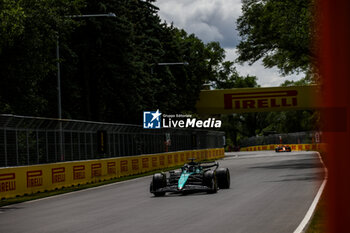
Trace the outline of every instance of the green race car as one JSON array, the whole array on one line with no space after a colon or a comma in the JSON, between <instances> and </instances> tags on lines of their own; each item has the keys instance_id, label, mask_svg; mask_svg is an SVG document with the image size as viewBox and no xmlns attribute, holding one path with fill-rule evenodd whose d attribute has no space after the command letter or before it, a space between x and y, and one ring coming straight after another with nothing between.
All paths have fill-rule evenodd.
<instances>
[{"instance_id":1,"label":"green race car","mask_svg":"<svg viewBox=\"0 0 350 233\"><path fill-rule=\"evenodd\" d=\"M193 161L196 159L190 159L190 162L182 167L180 171L169 171L168 177L165 173L157 173L153 175L152 180L150 186L150 192L157 196L164 196L166 192L175 192L173 193L196 191L204 191L208 193L216 193L218 189L226 189L230 188L230 174L228 168L218 168L219 166L218 162L210 163L198 163Z\"/></svg>"}]
</instances>

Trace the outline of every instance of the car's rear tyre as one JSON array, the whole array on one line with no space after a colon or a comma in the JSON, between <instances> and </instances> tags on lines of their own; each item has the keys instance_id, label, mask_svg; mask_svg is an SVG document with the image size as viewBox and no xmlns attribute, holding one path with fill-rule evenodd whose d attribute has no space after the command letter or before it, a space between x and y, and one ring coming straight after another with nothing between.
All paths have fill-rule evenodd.
<instances>
[{"instance_id":1,"label":"car's rear tyre","mask_svg":"<svg viewBox=\"0 0 350 233\"><path fill-rule=\"evenodd\" d=\"M152 181L150 187L151 192L157 197L166 195L165 194L165 192L163 192L155 191L158 190L158 189L166 187L166 178L165 174L159 173L157 173L153 175Z\"/></svg>"},{"instance_id":2,"label":"car's rear tyre","mask_svg":"<svg viewBox=\"0 0 350 233\"><path fill-rule=\"evenodd\" d=\"M219 188L222 189L229 189L230 187L230 176L229 169L227 168L220 168L216 170L217 183Z\"/></svg>"},{"instance_id":3,"label":"car's rear tyre","mask_svg":"<svg viewBox=\"0 0 350 233\"><path fill-rule=\"evenodd\" d=\"M218 188L217 183L216 177L213 177L211 180L211 186L209 190L206 192L209 194L217 193Z\"/></svg>"},{"instance_id":4,"label":"car's rear tyre","mask_svg":"<svg viewBox=\"0 0 350 233\"><path fill-rule=\"evenodd\" d=\"M216 193L218 188L217 183L216 173L213 171L211 170L204 173L204 186L205 184L208 188L208 189L207 193L212 194L212 193Z\"/></svg>"}]
</instances>

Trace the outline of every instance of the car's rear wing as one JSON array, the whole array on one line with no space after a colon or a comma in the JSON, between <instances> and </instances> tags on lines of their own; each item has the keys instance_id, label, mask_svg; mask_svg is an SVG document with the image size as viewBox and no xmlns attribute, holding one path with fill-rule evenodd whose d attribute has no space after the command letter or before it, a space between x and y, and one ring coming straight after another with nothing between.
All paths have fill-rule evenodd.
<instances>
[{"instance_id":1,"label":"car's rear wing","mask_svg":"<svg viewBox=\"0 0 350 233\"><path fill-rule=\"evenodd\" d=\"M200 165L203 169L207 168L211 168L214 167L218 168L219 164L218 162L213 162L215 163L211 162L203 162L205 163L200 163Z\"/></svg>"}]
</instances>

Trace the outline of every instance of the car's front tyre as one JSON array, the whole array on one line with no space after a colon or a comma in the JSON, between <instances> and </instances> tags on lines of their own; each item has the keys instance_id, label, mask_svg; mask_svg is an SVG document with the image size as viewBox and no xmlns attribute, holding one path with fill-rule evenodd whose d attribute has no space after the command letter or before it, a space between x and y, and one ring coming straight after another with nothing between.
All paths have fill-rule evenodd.
<instances>
[{"instance_id":1,"label":"car's front tyre","mask_svg":"<svg viewBox=\"0 0 350 233\"><path fill-rule=\"evenodd\" d=\"M157 173L153 175L152 181L150 185L150 191L157 197L166 195L165 194L165 192L159 191L156 190L166 187L166 178L165 174L159 173Z\"/></svg>"}]
</instances>

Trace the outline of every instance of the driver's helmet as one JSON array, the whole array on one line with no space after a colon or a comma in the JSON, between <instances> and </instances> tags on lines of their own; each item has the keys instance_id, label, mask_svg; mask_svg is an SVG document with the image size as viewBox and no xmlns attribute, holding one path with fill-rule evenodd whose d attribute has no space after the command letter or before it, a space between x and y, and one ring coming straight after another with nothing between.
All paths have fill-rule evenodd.
<instances>
[{"instance_id":1,"label":"driver's helmet","mask_svg":"<svg viewBox=\"0 0 350 233\"><path fill-rule=\"evenodd\" d=\"M189 167L189 171L191 172L195 172L196 170L196 166L193 166L193 165Z\"/></svg>"},{"instance_id":2,"label":"driver's helmet","mask_svg":"<svg viewBox=\"0 0 350 233\"><path fill-rule=\"evenodd\" d=\"M184 166L180 168L183 170L181 171L188 170L189 166L188 164L184 164Z\"/></svg>"}]
</instances>

